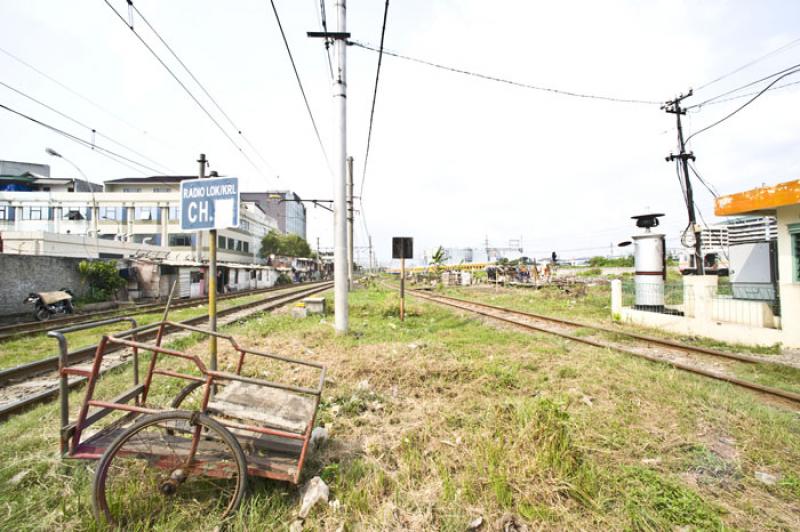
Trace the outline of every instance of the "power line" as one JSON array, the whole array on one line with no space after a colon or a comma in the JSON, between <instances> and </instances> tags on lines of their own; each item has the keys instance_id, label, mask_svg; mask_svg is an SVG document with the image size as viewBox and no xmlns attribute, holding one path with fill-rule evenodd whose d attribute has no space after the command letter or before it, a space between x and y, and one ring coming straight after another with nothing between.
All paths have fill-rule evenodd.
<instances>
[{"instance_id":1,"label":"power line","mask_svg":"<svg viewBox=\"0 0 800 532\"><path fill-rule=\"evenodd\" d=\"M220 112L238 134L250 147L266 166L274 171L274 168L264 158L261 154L245 136L238 126L234 122L217 101L165 40L161 35L149 22L133 3L129 0L129 4L136 13L159 40L189 75L192 79Z\"/></svg>"},{"instance_id":2,"label":"power line","mask_svg":"<svg viewBox=\"0 0 800 532\"><path fill-rule=\"evenodd\" d=\"M116 159L120 159L154 172L159 172L158 170L95 144L89 142L56 127L41 121L23 113L15 110L1 103L0 108L4 109L23 118L63 136L68 139L118 162L139 173L144 173L139 170L128 165Z\"/></svg>"},{"instance_id":3,"label":"power line","mask_svg":"<svg viewBox=\"0 0 800 532\"><path fill-rule=\"evenodd\" d=\"M106 4L122 22L127 26L150 53L168 72L172 77L199 107L231 143L242 155L255 170L264 175L251 159L205 107L180 79L175 73L161 58L141 36L135 29L132 24L129 24L125 19L111 4L108 0L103 0Z\"/></svg>"},{"instance_id":4,"label":"power line","mask_svg":"<svg viewBox=\"0 0 800 532\"><path fill-rule=\"evenodd\" d=\"M692 163L689 163L689 167L693 173L697 178L705 187L714 198L717 198L719 195L715 188L704 180L697 171L695 167Z\"/></svg>"},{"instance_id":5,"label":"power line","mask_svg":"<svg viewBox=\"0 0 800 532\"><path fill-rule=\"evenodd\" d=\"M325 5L325 0L320 0L320 23L323 31L326 35L328 33L327 24L326 10ZM330 76L332 80L334 75L330 51L330 40L326 38L324 41L324 45L326 52L327 61L329 66Z\"/></svg>"},{"instance_id":6,"label":"power line","mask_svg":"<svg viewBox=\"0 0 800 532\"><path fill-rule=\"evenodd\" d=\"M76 124L88 130L93 134L97 136L105 139L115 145L123 148L135 154L149 162L162 168L157 171L160 173L165 173L164 168L175 175L175 171L170 169L154 160L122 143L119 142L110 137L100 133L94 128L45 103L29 95L22 91L11 86L4 82L0 81L1 85L18 94L38 104Z\"/></svg>"},{"instance_id":7,"label":"power line","mask_svg":"<svg viewBox=\"0 0 800 532\"><path fill-rule=\"evenodd\" d=\"M739 91L780 75L797 68L800 67L800 63L798 63L782 70L746 84L708 99L698 104L687 107L687 109L691 109L700 108L719 99Z\"/></svg>"},{"instance_id":8,"label":"power line","mask_svg":"<svg viewBox=\"0 0 800 532\"><path fill-rule=\"evenodd\" d=\"M592 99L622 103L660 105L661 101L637 99L630 99L584 93L580 93L554 88L534 85L501 78L495 76L469 71L454 67L451 67L425 60L404 55L394 52L383 50L382 53L398 58L444 70L519 87L566 96L588 99ZM377 52L381 51L372 46L356 41L349 40L348 44L365 49Z\"/></svg>"},{"instance_id":9,"label":"power line","mask_svg":"<svg viewBox=\"0 0 800 532\"><path fill-rule=\"evenodd\" d=\"M717 99L710 101L705 105L713 105L723 103L740 99L757 94L758 94L758 90L753 92L747 93L744 94L722 99ZM769 88L768 91L772 91L781 89L800 84L800 81L792 82L780 85ZM688 109L696 108L693 106Z\"/></svg>"},{"instance_id":10,"label":"power line","mask_svg":"<svg viewBox=\"0 0 800 532\"><path fill-rule=\"evenodd\" d=\"M697 88L696 90L700 90L741 71L771 56L794 46L800 43L800 38L797 38L788 43L757 58L748 62L741 66L731 71L705 83Z\"/></svg>"},{"instance_id":11,"label":"power line","mask_svg":"<svg viewBox=\"0 0 800 532\"><path fill-rule=\"evenodd\" d=\"M710 129L730 118L749 105L767 91L772 86L782 79L790 75L800 72L800 67L798 69L785 73L774 80L749 100L739 107L727 115L720 119L688 136L686 142L697 135Z\"/></svg>"},{"instance_id":12,"label":"power line","mask_svg":"<svg viewBox=\"0 0 800 532\"><path fill-rule=\"evenodd\" d=\"M274 14L288 55L303 99L318 142L321 149L327 165L330 170L330 163L315 120L300 77L285 33L283 29L282 25L274 0L269 0Z\"/></svg>"},{"instance_id":13,"label":"power line","mask_svg":"<svg viewBox=\"0 0 800 532\"><path fill-rule=\"evenodd\" d=\"M385 0L385 5L381 33L380 44L373 95L372 99L367 140L363 167L362 172L362 177L359 196L363 198L365 180L369 156L374 119L374 115L381 67L384 48L384 42L386 26L389 4L389 0Z\"/></svg>"},{"instance_id":14,"label":"power line","mask_svg":"<svg viewBox=\"0 0 800 532\"><path fill-rule=\"evenodd\" d=\"M35 72L46 79L57 85L68 92L84 101L134 130L142 134L149 136L155 140L162 143L166 142L152 135L143 129L136 126L120 116L87 97L79 93L73 89L24 60L8 51L0 47L0 52Z\"/></svg>"}]
</instances>

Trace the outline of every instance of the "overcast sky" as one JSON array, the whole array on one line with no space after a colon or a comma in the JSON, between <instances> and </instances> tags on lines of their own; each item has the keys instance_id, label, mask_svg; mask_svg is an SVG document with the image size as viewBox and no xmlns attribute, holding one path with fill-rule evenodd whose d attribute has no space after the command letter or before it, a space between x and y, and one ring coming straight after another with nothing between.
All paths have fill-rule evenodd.
<instances>
[{"instance_id":1,"label":"overcast sky","mask_svg":"<svg viewBox=\"0 0 800 532\"><path fill-rule=\"evenodd\" d=\"M631 233L629 216L647 211L666 212L663 223L673 243L688 220L674 166L663 160L676 146L675 119L657 106L574 98L488 81L384 56L363 203L379 259L388 261L392 235L414 236L417 256L434 246L481 246L486 238L495 246L522 237L527 255L541 257L556 249L562 257L600 254ZM268 1L138 0L134 3L197 76L260 154L255 154L183 72L181 77L260 168L258 173L106 5L103 0L7 0L0 3L0 46L98 105L91 104L0 52L0 79L159 163L171 173L194 174L198 153L204 152L218 172L241 177L243 190L290 189L307 198L331 198L333 182L308 117ZM465 70L544 87L623 98L662 101L721 76L800 37L800 3L793 1L658 0L545 2L541 1L395 0L390 4L385 45L388 50ZM736 116L692 140L697 170L723 194L794 179L800 174L800 84L767 93ZM275 0L326 149L333 153L333 104L328 64L321 41L306 38L305 31L319 30L319 0ZM73 177L72 167L43 153L50 146L77 163L93 181L140 175L60 136L0 109L0 159L49 163L55 177ZM377 53L348 47L349 152L355 158L357 191L360 187ZM697 103L800 62L800 43L697 91L687 104ZM378 45L383 1L349 0L348 29L355 40ZM0 103L89 140L87 130L0 85ZM704 107L686 116L687 134L708 125L745 102L746 98ZM332 215L309 206L309 242L332 247ZM707 221L713 219L713 197L698 182L694 196ZM166 61L169 55L137 16L133 25ZM142 157L99 138L97 144L147 163ZM334 5L327 1L329 30L335 28ZM367 244L363 224L358 224L356 245ZM124 0L108 1L127 18Z\"/></svg>"}]
</instances>

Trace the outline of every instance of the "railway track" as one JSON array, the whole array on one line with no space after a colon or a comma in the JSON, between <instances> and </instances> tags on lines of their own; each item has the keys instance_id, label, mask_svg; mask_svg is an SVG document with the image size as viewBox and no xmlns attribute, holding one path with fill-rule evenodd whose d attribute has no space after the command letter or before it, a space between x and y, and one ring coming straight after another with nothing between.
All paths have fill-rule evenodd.
<instances>
[{"instance_id":1,"label":"railway track","mask_svg":"<svg viewBox=\"0 0 800 532\"><path fill-rule=\"evenodd\" d=\"M526 329L554 335L577 342L601 348L606 348L655 362L666 364L675 368L732 384L790 403L796 408L800 406L800 394L786 390L763 385L736 377L732 370L734 364L764 364L786 367L790 366L758 357L693 346L669 340L563 319L535 314L448 296L435 295L418 290L407 290L415 297L476 314ZM606 339L604 335L613 335L613 340ZM582 334L587 330L593 331L591 335Z\"/></svg>"},{"instance_id":2,"label":"railway track","mask_svg":"<svg viewBox=\"0 0 800 532\"><path fill-rule=\"evenodd\" d=\"M40 360L0 371L0 417L0 421L24 410L33 405L50 400L58 395L58 356L51 356ZM328 289L334 284L329 281L314 283L307 283L298 289L297 285L271 290L279 293L269 295L265 298L231 307L218 311L219 326L244 318L253 313L271 310ZM89 346L69 353L68 358L70 366L91 359L94 355L97 346ZM186 325L200 325L208 320L208 315L202 315L179 322ZM120 356L102 371L107 371L127 362L127 357ZM157 331L153 330L137 335L139 341L154 338ZM70 389L85 383L86 378L81 377L69 380ZM127 351L123 345L116 348L108 347L106 353ZM167 336L176 332L176 328L168 328L166 332ZM33 383L29 382L33 378L38 378Z\"/></svg>"},{"instance_id":3,"label":"railway track","mask_svg":"<svg viewBox=\"0 0 800 532\"><path fill-rule=\"evenodd\" d=\"M152 303L83 314L75 314L49 320L44 322L32 321L0 326L0 342L25 335L46 333L70 325L89 322L121 315L131 316L160 311L165 307L165 303ZM284 286L230 293L218 296L218 301L243 297L285 289ZM207 296L174 301L170 310L185 308L207 303ZM310 285L315 283L302 283L291 286L296 287Z\"/></svg>"}]
</instances>

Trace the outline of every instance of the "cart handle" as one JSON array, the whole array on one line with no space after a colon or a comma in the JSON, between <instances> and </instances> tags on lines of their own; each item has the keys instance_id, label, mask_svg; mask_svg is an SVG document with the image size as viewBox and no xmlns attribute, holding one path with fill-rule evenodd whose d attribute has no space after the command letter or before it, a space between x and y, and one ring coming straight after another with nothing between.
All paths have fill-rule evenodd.
<instances>
[{"instance_id":1,"label":"cart handle","mask_svg":"<svg viewBox=\"0 0 800 532\"><path fill-rule=\"evenodd\" d=\"M95 328L122 322L127 322L131 323L131 328L126 332L135 336L138 322L132 317L116 317L104 320L79 324L47 332L47 336L56 339L59 345L58 365L59 377L59 394L61 426L60 437L60 446L62 454L66 453L68 448L68 441L67 430L69 426L69 388L68 377L64 370L69 366L69 354L66 334L73 332ZM133 351L134 373L134 386L138 385L138 373L139 366L138 351L135 347Z\"/></svg>"}]
</instances>

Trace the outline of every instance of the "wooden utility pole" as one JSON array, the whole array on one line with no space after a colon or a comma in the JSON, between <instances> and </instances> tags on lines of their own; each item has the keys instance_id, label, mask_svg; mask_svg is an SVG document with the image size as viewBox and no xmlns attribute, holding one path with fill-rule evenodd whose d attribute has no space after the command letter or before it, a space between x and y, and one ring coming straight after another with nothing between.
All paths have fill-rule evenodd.
<instances>
[{"instance_id":1,"label":"wooden utility pole","mask_svg":"<svg viewBox=\"0 0 800 532\"><path fill-rule=\"evenodd\" d=\"M212 228L209 232L209 245L208 304L209 330L216 332L217 328L217 230ZM210 369L217 370L217 337L212 335L209 340ZM198 160L199 166L199 178L204 179L206 175L205 171L208 164L205 154L201 154Z\"/></svg>"}]
</instances>

